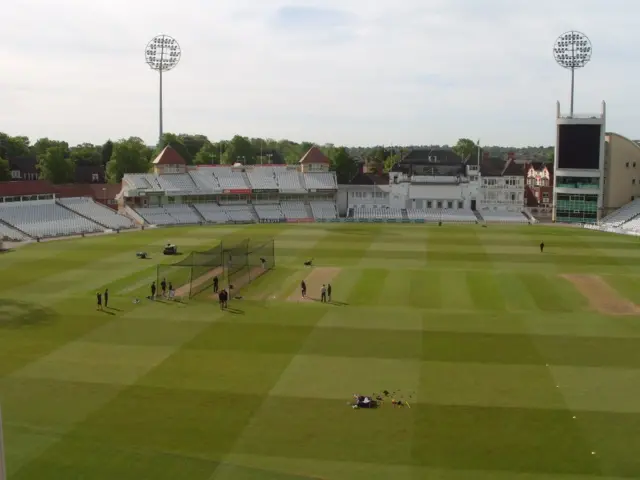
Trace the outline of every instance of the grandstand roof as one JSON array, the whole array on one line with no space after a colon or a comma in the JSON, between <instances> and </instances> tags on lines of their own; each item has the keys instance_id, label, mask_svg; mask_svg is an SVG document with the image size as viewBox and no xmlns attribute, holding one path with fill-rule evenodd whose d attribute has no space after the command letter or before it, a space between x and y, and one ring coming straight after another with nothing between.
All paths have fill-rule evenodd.
<instances>
[{"instance_id":1,"label":"grandstand roof","mask_svg":"<svg viewBox=\"0 0 640 480\"><path fill-rule=\"evenodd\" d=\"M155 165L186 165L186 161L181 156L178 152L169 145L167 145L158 155L152 162Z\"/></svg>"},{"instance_id":2,"label":"grandstand roof","mask_svg":"<svg viewBox=\"0 0 640 480\"><path fill-rule=\"evenodd\" d=\"M320 150L317 146L312 146L306 153L298 163L303 165L307 164L328 164L330 163L328 159Z\"/></svg>"}]
</instances>

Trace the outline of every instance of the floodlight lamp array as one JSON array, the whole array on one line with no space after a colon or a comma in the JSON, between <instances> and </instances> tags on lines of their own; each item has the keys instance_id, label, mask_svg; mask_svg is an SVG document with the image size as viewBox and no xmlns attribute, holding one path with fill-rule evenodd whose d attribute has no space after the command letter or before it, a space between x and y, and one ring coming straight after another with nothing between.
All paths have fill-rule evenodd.
<instances>
[{"instance_id":1,"label":"floodlight lamp array","mask_svg":"<svg viewBox=\"0 0 640 480\"><path fill-rule=\"evenodd\" d=\"M554 57L557 63L563 67L569 69L582 68L590 61L592 52L592 46L590 41L587 36L580 32L572 31L563 34L556 40L553 51Z\"/></svg>"},{"instance_id":2,"label":"floodlight lamp array","mask_svg":"<svg viewBox=\"0 0 640 480\"><path fill-rule=\"evenodd\" d=\"M153 38L148 44L145 50L145 56L147 64L154 70L163 71L171 70L173 68L178 64L181 56L181 50L177 41L172 37L165 35L160 35Z\"/></svg>"}]
</instances>

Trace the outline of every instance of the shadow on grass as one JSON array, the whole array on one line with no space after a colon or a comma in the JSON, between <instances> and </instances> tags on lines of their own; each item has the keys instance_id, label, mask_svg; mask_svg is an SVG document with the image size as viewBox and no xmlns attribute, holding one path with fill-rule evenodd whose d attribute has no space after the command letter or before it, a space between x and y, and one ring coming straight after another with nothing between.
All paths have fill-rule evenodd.
<instances>
[{"instance_id":1,"label":"shadow on grass","mask_svg":"<svg viewBox=\"0 0 640 480\"><path fill-rule=\"evenodd\" d=\"M32 327L42 325L49 325L59 317L54 310L35 304L0 298L0 328L17 328Z\"/></svg>"},{"instance_id":2,"label":"shadow on grass","mask_svg":"<svg viewBox=\"0 0 640 480\"><path fill-rule=\"evenodd\" d=\"M231 307L228 307L224 310L232 314L239 315L244 315L245 313L243 310Z\"/></svg>"},{"instance_id":3,"label":"shadow on grass","mask_svg":"<svg viewBox=\"0 0 640 480\"><path fill-rule=\"evenodd\" d=\"M108 315L116 315L116 313L108 310L106 309L101 309L103 310L98 310L101 312Z\"/></svg>"},{"instance_id":4,"label":"shadow on grass","mask_svg":"<svg viewBox=\"0 0 640 480\"><path fill-rule=\"evenodd\" d=\"M333 301L321 302L321 299L307 296L305 299L311 301L318 303L326 303L327 305L340 306L347 306L350 304L343 302L337 301Z\"/></svg>"}]
</instances>

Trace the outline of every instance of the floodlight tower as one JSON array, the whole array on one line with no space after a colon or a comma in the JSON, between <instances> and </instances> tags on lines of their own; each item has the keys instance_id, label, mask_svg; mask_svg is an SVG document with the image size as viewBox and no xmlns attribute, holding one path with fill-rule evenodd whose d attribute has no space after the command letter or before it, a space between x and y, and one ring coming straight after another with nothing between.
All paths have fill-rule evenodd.
<instances>
[{"instance_id":1,"label":"floodlight tower","mask_svg":"<svg viewBox=\"0 0 640 480\"><path fill-rule=\"evenodd\" d=\"M163 72L169 71L176 67L180 60L181 56L181 49L177 41L173 38L167 35L161 34L153 38L147 45L145 51L145 55L146 63L154 70L159 72L159 142L161 141L163 133Z\"/></svg>"},{"instance_id":2,"label":"floodlight tower","mask_svg":"<svg viewBox=\"0 0 640 480\"><path fill-rule=\"evenodd\" d=\"M553 52L556 62L561 66L571 71L570 113L573 117L574 107L575 70L583 67L590 61L592 52L592 45L588 37L583 33L576 31L570 31L564 33L558 37L554 45Z\"/></svg>"}]
</instances>

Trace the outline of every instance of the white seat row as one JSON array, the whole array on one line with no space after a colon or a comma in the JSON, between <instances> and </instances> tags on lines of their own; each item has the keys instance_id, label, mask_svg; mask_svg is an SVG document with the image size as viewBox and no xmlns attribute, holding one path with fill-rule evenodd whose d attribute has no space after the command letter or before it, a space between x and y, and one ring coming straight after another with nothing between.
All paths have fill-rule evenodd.
<instances>
[{"instance_id":1,"label":"white seat row","mask_svg":"<svg viewBox=\"0 0 640 480\"><path fill-rule=\"evenodd\" d=\"M191 176L185 172L181 174L171 174L159 175L156 177L159 185L165 192L177 192L192 193L197 190L197 186Z\"/></svg>"},{"instance_id":2,"label":"white seat row","mask_svg":"<svg viewBox=\"0 0 640 480\"><path fill-rule=\"evenodd\" d=\"M159 184L157 178L156 174L125 174L123 178L126 182L133 186L133 188L145 190L150 190L161 191L162 189Z\"/></svg>"},{"instance_id":3,"label":"white seat row","mask_svg":"<svg viewBox=\"0 0 640 480\"><path fill-rule=\"evenodd\" d=\"M304 178L302 174L296 171L283 169L275 169L275 177L280 192L285 193L303 193L307 191L304 184Z\"/></svg>"},{"instance_id":4,"label":"white seat row","mask_svg":"<svg viewBox=\"0 0 640 480\"><path fill-rule=\"evenodd\" d=\"M164 207L167 213L171 216L176 219L177 224L197 224L202 222L202 218L188 205L182 204L175 204L171 205L167 205Z\"/></svg>"},{"instance_id":5,"label":"white seat row","mask_svg":"<svg viewBox=\"0 0 640 480\"><path fill-rule=\"evenodd\" d=\"M59 203L85 217L89 218L97 223L114 230L121 229L132 228L136 226L132 220L106 207L95 202L90 197L74 197L70 198L59 199Z\"/></svg>"},{"instance_id":6,"label":"white seat row","mask_svg":"<svg viewBox=\"0 0 640 480\"><path fill-rule=\"evenodd\" d=\"M19 231L0 222L0 240L5 239L5 238L11 241L23 241L29 238Z\"/></svg>"},{"instance_id":7,"label":"white seat row","mask_svg":"<svg viewBox=\"0 0 640 480\"><path fill-rule=\"evenodd\" d=\"M59 205L53 200L37 200L26 202L5 203L0 206L0 219L34 237L51 237L100 232L104 231L104 227L79 215L72 211Z\"/></svg>"},{"instance_id":8,"label":"white seat row","mask_svg":"<svg viewBox=\"0 0 640 480\"><path fill-rule=\"evenodd\" d=\"M141 215L147 223L154 225L174 225L177 223L176 219L172 216L162 207L140 207L136 209L137 213Z\"/></svg>"},{"instance_id":9,"label":"white seat row","mask_svg":"<svg viewBox=\"0 0 640 480\"><path fill-rule=\"evenodd\" d=\"M231 167L217 166L212 168L213 172L217 179L219 184L222 189L250 189L250 187L245 180L242 172L238 171L233 171Z\"/></svg>"},{"instance_id":10,"label":"white seat row","mask_svg":"<svg viewBox=\"0 0 640 480\"><path fill-rule=\"evenodd\" d=\"M303 219L309 217L304 203L300 201L282 201L280 205L283 214L285 218L290 219Z\"/></svg>"},{"instance_id":11,"label":"white seat row","mask_svg":"<svg viewBox=\"0 0 640 480\"><path fill-rule=\"evenodd\" d=\"M231 220L225 211L218 204L212 203L208 203L204 204L194 204L193 206L207 222L212 223L219 224L223 224L228 222Z\"/></svg>"},{"instance_id":12,"label":"white seat row","mask_svg":"<svg viewBox=\"0 0 640 480\"><path fill-rule=\"evenodd\" d=\"M640 199L636 199L603 218L600 223L600 227L620 227L626 222L628 222L640 214Z\"/></svg>"},{"instance_id":13,"label":"white seat row","mask_svg":"<svg viewBox=\"0 0 640 480\"><path fill-rule=\"evenodd\" d=\"M407 209L407 215L409 219L416 220L424 220L427 222L441 222L439 221L450 223L474 223L478 220L473 211L465 209L439 209Z\"/></svg>"},{"instance_id":14,"label":"white seat row","mask_svg":"<svg viewBox=\"0 0 640 480\"><path fill-rule=\"evenodd\" d=\"M304 180L307 189L311 190L320 189L337 189L337 182L336 177L334 172L321 172L317 173L304 173Z\"/></svg>"},{"instance_id":15,"label":"white seat row","mask_svg":"<svg viewBox=\"0 0 640 480\"><path fill-rule=\"evenodd\" d=\"M209 193L219 193L223 191L216 177L214 176L211 168L205 169L199 169L188 173L194 183L198 192Z\"/></svg>"},{"instance_id":16,"label":"white seat row","mask_svg":"<svg viewBox=\"0 0 640 480\"><path fill-rule=\"evenodd\" d=\"M252 189L265 189L276 190L279 188L275 178L275 174L273 168L269 167L255 167L246 171L248 179Z\"/></svg>"},{"instance_id":17,"label":"white seat row","mask_svg":"<svg viewBox=\"0 0 640 480\"><path fill-rule=\"evenodd\" d=\"M402 209L389 207L385 208L377 208L365 207L359 206L361 207L354 207L353 210L354 214L354 218L363 219L403 219Z\"/></svg>"},{"instance_id":18,"label":"white seat row","mask_svg":"<svg viewBox=\"0 0 640 480\"><path fill-rule=\"evenodd\" d=\"M255 220L254 216L251 211L251 207L246 204L241 205L224 205L221 207L225 210L231 221L236 222L254 222Z\"/></svg>"},{"instance_id":19,"label":"white seat row","mask_svg":"<svg viewBox=\"0 0 640 480\"><path fill-rule=\"evenodd\" d=\"M285 218L283 212L278 204L254 204L255 210L260 220L277 220Z\"/></svg>"},{"instance_id":20,"label":"white seat row","mask_svg":"<svg viewBox=\"0 0 640 480\"><path fill-rule=\"evenodd\" d=\"M499 211L487 211L481 210L479 212L483 219L488 222L503 223L516 223L527 224L531 221L521 212Z\"/></svg>"},{"instance_id":21,"label":"white seat row","mask_svg":"<svg viewBox=\"0 0 640 480\"><path fill-rule=\"evenodd\" d=\"M335 203L328 201L311 201L310 204L311 208L314 218L319 219L333 219L338 217L338 214Z\"/></svg>"}]
</instances>

